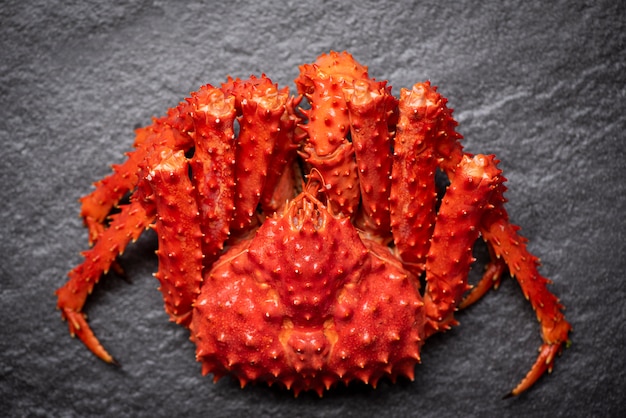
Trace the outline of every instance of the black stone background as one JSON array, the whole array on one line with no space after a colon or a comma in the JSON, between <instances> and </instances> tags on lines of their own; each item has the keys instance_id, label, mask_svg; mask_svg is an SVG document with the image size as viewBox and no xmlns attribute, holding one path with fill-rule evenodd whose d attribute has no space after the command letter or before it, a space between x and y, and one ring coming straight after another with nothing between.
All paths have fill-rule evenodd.
<instances>
[{"instance_id":1,"label":"black stone background","mask_svg":"<svg viewBox=\"0 0 626 418\"><path fill-rule=\"evenodd\" d=\"M470 416L618 416L624 413L625 341L625 206L626 15L623 1L530 1L440 2L378 1L306 2L300 1L208 2L19 0L0 3L0 272L0 416L261 416L265 417ZM558 359L554 372L518 399L500 400L532 365L540 342L535 316L513 280L504 280L500 290L491 292L477 305L458 315L462 326L428 341L414 381L382 382L376 390L359 385L333 390L321 398L307 393L294 400L291 393L259 386L242 389L230 378L213 385L211 378L202 376L186 331L167 321L152 273L157 268L154 236L147 234L121 258L132 285L112 275L102 280L86 306L94 331L124 367L118 369L100 362L70 336L55 307L54 290L65 282L67 271L82 260L78 252L87 248L86 233L78 216L78 198L91 190L90 184L110 172L109 164L123 162L123 153L131 148L134 127L147 124L204 83L220 84L228 74L243 77L264 72L278 83L292 87L300 65L331 49L351 51L378 79L389 79L395 90L429 78L451 101L469 152L497 153L509 182L508 211L543 262L542 272L555 282L550 288L562 299L574 328L571 347Z\"/></svg>"}]
</instances>

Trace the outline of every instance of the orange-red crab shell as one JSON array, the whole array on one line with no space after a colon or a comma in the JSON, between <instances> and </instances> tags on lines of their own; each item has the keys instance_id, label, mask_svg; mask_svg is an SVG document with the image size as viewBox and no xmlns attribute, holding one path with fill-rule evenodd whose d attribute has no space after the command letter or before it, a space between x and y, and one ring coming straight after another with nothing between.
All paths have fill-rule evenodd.
<instances>
[{"instance_id":1,"label":"orange-red crab shell","mask_svg":"<svg viewBox=\"0 0 626 418\"><path fill-rule=\"evenodd\" d=\"M82 214L93 247L84 253L85 261L70 272L68 282L57 290L58 306L71 331L95 354L107 362L117 363L97 340L82 312L87 297L102 275L115 265L117 256L149 226L157 230L158 279L169 318L189 330L204 374L235 376L243 386L250 382L278 384L294 391L313 390L320 394L337 383L358 380L375 386L382 377L412 376L426 338L456 324L454 312L479 300L507 269L517 280L540 320L543 342L535 365L510 395L522 393L553 365L555 357L567 343L570 327L555 296L546 287L548 281L537 272L538 259L530 254L504 208L504 179L493 156L465 154L447 101L427 82L415 84L395 98L386 82L370 78L366 67L356 62L350 54L333 52L320 56L315 63L303 65L296 83L300 97L290 96L287 88L279 88L266 77L228 80L218 88L207 84L146 128L138 129L134 152L82 200ZM468 272L473 261L472 248L479 236L485 240L492 258L480 283L468 294ZM445 192L436 188L435 171L443 171L451 181ZM120 204L121 197L130 192L130 203ZM303 98L310 104L306 110L298 106ZM111 209L119 205L119 212L109 216Z\"/></svg>"}]
</instances>

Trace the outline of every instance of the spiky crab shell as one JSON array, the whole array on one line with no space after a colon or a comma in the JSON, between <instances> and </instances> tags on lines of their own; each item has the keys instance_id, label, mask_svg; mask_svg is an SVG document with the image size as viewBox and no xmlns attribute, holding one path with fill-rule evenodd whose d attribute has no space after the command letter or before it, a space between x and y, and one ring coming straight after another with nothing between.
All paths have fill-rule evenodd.
<instances>
[{"instance_id":1,"label":"spiky crab shell","mask_svg":"<svg viewBox=\"0 0 626 418\"><path fill-rule=\"evenodd\" d=\"M278 382L297 393L303 390L314 390L320 394L339 381L359 380L374 385L383 376L412 376L423 340L424 318L423 304L415 278L410 276L386 248L360 237L348 218L332 216L321 202L308 193L303 193L289 204L284 212L266 220L253 237L228 250L206 276L202 290L196 302L191 326L192 338L197 345L197 357L203 364L203 373L213 373L216 379L226 374L233 374L243 385L252 381Z\"/></svg>"}]
</instances>

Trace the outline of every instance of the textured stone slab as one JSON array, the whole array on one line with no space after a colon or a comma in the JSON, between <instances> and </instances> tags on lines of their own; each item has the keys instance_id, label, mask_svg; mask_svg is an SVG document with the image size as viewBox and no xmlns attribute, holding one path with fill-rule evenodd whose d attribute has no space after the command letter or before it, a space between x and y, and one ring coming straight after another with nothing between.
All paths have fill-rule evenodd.
<instances>
[{"instance_id":1,"label":"textured stone slab","mask_svg":"<svg viewBox=\"0 0 626 418\"><path fill-rule=\"evenodd\" d=\"M176 2L57 2L36 1L4 3L0 10L0 196L3 208L0 214L0 320L0 411L3 416L360 416L500 416L521 415L614 416L624 409L625 359L625 244L626 148L624 140L626 103L626 14L620 2L501 3L377 2L347 1L340 4L262 1L195 4ZM567 316L574 326L573 344L557 362L554 373L518 399L500 400L531 364L540 341L534 315L512 279L459 317L462 326L428 341L414 382L381 383L376 390L359 386L333 390L322 399L306 394L295 400L290 393L259 387L242 390L228 378L215 385L201 376L187 332L168 322L151 272L156 270L155 241L148 233L121 260L133 284L108 276L92 295L87 307L92 327L124 367L115 369L99 362L78 342L70 339L55 307L54 292L88 243L78 215L77 198L90 190L89 184L108 173L110 163L119 163L133 142L132 128L146 124L204 83L221 83L227 74L244 77L264 72L279 84L292 86L300 65L331 49L347 49L379 79L389 79L395 90L429 78L451 101L469 152L497 153L509 182L509 212L543 262L542 272L555 281L551 287L567 307Z\"/></svg>"}]
</instances>

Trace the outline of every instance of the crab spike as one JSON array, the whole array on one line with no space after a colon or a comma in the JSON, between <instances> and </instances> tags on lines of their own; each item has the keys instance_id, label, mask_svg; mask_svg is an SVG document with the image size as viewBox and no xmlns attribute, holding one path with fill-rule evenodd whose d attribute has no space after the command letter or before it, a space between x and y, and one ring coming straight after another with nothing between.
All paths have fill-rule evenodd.
<instances>
[{"instance_id":1,"label":"crab spike","mask_svg":"<svg viewBox=\"0 0 626 418\"><path fill-rule=\"evenodd\" d=\"M105 230L93 247L84 253L85 261L68 273L69 279L62 287L56 290L57 299L57 307L61 310L62 318L68 321L70 334L75 335L97 356L108 363L116 363L112 356L103 348L90 328L82 311L87 298L103 274L108 271L118 255L122 252L130 241L135 241L139 236L152 222L155 216L155 208L147 190L147 186L140 184L129 204L121 207L121 212L112 216L109 228Z\"/></svg>"},{"instance_id":2,"label":"crab spike","mask_svg":"<svg viewBox=\"0 0 626 418\"><path fill-rule=\"evenodd\" d=\"M159 272L154 275L161 284L160 288L165 302L165 309L172 321L187 327L190 321L193 302L199 293L202 280L202 267L201 234L198 210L195 198L195 192L188 175L188 164L183 152L179 152L164 156L163 160L151 170L148 181L154 192L157 215L156 227L159 248L157 252L159 260Z\"/></svg>"},{"instance_id":3,"label":"crab spike","mask_svg":"<svg viewBox=\"0 0 626 418\"><path fill-rule=\"evenodd\" d=\"M389 88L374 89L374 84L363 80L356 80L351 89L344 89L347 101L350 119L350 130L356 157L359 178L360 192L362 200L359 216L356 220L360 228L386 240L390 234L389 197L391 186L390 176L391 172L391 159L387 157L391 151L391 134L388 128L388 119L391 114L390 109L397 107L397 100L391 96Z\"/></svg>"},{"instance_id":4,"label":"crab spike","mask_svg":"<svg viewBox=\"0 0 626 418\"><path fill-rule=\"evenodd\" d=\"M538 273L539 260L527 250L526 239L518 235L519 227L509 222L508 215L503 206L503 195L505 188L502 183L493 197L493 208L484 217L481 223L481 232L486 241L490 244L496 257L503 259L512 275L516 278L524 294L529 301L536 314L540 324L543 343L540 349L540 353L530 372L511 393L512 396L518 395L532 386L546 370L552 370L556 353L560 353L565 346L569 345L568 335L571 330L571 325L567 322L563 313L563 307L555 296L546 288L550 281Z\"/></svg>"},{"instance_id":5,"label":"crab spike","mask_svg":"<svg viewBox=\"0 0 626 418\"><path fill-rule=\"evenodd\" d=\"M447 190L438 213L436 226L433 233L431 246L426 260L426 276L427 284L424 299L427 319L425 332L428 337L436 332L445 330L456 323L453 315L467 287L467 276L472 260L472 246L478 237L479 231L475 226L479 223L495 187L498 183L500 173L491 157L479 155L472 158L465 156L457 168L455 177Z\"/></svg>"},{"instance_id":6,"label":"crab spike","mask_svg":"<svg viewBox=\"0 0 626 418\"><path fill-rule=\"evenodd\" d=\"M187 132L191 128L184 121L183 115L186 110L186 103L183 103L166 117L154 121L152 125L136 130L135 150L126 154L128 158L123 164L113 165L113 173L94 184L95 188L91 193L81 198L81 211L80 215L88 229L90 244L94 244L105 229L104 221L113 207L117 205L124 195L130 191L137 185L140 166L152 148L188 150L194 143ZM174 130L171 125L178 125Z\"/></svg>"}]
</instances>

